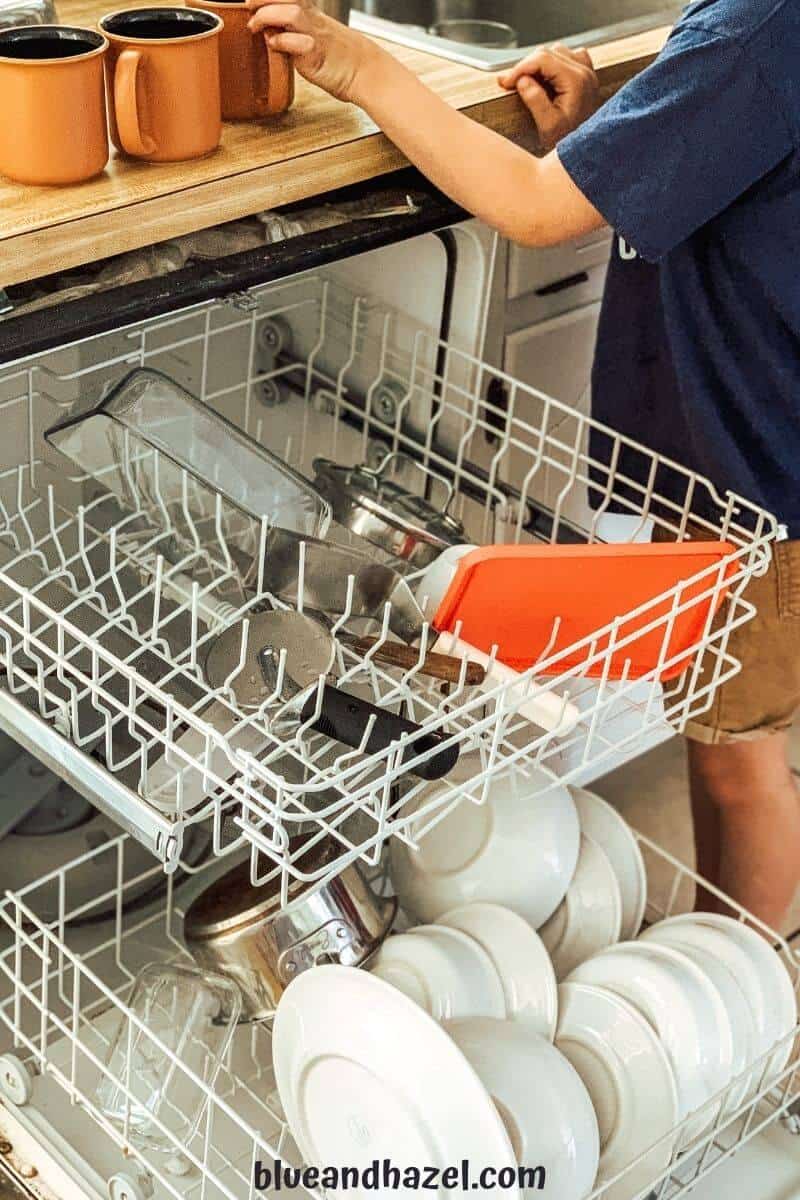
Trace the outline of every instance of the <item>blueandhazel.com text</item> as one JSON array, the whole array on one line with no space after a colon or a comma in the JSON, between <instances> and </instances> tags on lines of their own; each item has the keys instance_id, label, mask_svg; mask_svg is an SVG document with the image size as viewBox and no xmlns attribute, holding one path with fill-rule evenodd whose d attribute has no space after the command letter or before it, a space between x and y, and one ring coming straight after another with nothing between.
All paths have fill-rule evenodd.
<instances>
[{"instance_id":1,"label":"blueandhazel.com text","mask_svg":"<svg viewBox=\"0 0 800 1200\"><path fill-rule=\"evenodd\" d=\"M544 1191L546 1187L546 1171L544 1167L510 1167L478 1166L468 1159L447 1167L419 1166L399 1166L388 1159L374 1160L365 1167L330 1166L326 1167L296 1167L277 1159L269 1162L255 1161L254 1190L274 1193L323 1188L327 1191L373 1191L377 1193L405 1190L425 1192L454 1191L479 1191L492 1188L517 1192L521 1189Z\"/></svg>"}]
</instances>

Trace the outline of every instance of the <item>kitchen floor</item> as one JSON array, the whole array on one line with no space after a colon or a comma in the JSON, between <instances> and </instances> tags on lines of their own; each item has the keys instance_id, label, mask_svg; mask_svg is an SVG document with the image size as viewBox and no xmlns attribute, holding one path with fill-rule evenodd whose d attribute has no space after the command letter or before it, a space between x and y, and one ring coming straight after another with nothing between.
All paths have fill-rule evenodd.
<instances>
[{"instance_id":1,"label":"kitchen floor","mask_svg":"<svg viewBox=\"0 0 800 1200\"><path fill-rule=\"evenodd\" d=\"M593 788L617 807L633 827L685 863L693 865L693 851L687 777L683 741L679 738L672 739L597 781ZM786 935L794 933L793 945L800 949L800 888L782 932ZM792 766L800 774L800 721L792 731L791 744ZM660 880L657 873L650 880L651 893L658 899L668 885L666 879Z\"/></svg>"}]
</instances>

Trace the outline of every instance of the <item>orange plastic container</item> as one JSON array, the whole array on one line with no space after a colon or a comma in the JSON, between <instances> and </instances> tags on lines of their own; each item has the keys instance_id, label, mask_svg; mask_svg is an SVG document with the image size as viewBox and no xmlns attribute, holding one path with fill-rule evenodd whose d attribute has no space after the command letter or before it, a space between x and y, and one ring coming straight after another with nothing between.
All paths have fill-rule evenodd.
<instances>
[{"instance_id":1,"label":"orange plastic container","mask_svg":"<svg viewBox=\"0 0 800 1200\"><path fill-rule=\"evenodd\" d=\"M637 678L660 668L659 677L665 680L679 675L692 662L689 652L703 636L712 604L715 612L727 593L724 585L712 594L720 573L724 582L736 570L735 547L727 542L695 542L670 544L492 546L474 550L461 559L432 623L441 632L452 632L461 621L460 638L489 654L496 644L500 661L520 671L562 652L646 603L645 611L621 621L614 641L627 643L612 652L608 679ZM584 664L592 651L589 645L559 660L542 674L557 674ZM688 606L675 616L665 655L663 651L668 627L664 619L673 611L674 589L684 582L677 603ZM587 677L603 676L607 668L602 657L583 672ZM609 634L596 640L595 653L609 650ZM702 579L688 582L705 570ZM561 619L554 634L555 618Z\"/></svg>"}]
</instances>

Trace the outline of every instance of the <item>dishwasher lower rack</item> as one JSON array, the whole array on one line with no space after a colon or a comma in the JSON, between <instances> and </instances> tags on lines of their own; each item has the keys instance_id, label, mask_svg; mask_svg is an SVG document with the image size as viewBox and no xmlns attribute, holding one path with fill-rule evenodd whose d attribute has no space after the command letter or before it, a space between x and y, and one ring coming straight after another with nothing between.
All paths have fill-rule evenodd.
<instances>
[{"instance_id":1,"label":"dishwasher lower rack","mask_svg":"<svg viewBox=\"0 0 800 1200\"><path fill-rule=\"evenodd\" d=\"M419 837L455 802L484 800L494 776L514 765L547 767L569 782L704 711L721 683L739 670L728 636L755 611L743 592L751 576L766 570L778 526L769 514L592 422L586 415L528 387L370 298L353 295L333 278L312 274L150 321L7 367L0 374L4 436L0 456L0 725L144 841L170 872L183 863L187 828L204 823L218 857L249 846L254 883L277 869L284 896L292 878L305 878L297 861L311 843L326 835L337 849L325 872L331 875L355 859L375 865L388 836ZM565 650L552 651L561 618L554 616L552 642L521 682L480 693L457 684L447 693L414 670L392 671L345 648L338 661L340 683L422 725L422 732L377 754L347 750L296 721L282 724L286 709L241 710L228 686L211 689L201 670L207 645L227 623L275 600L258 579L251 598L230 602L232 517L220 501L196 515L188 479L176 507L159 494L157 463L151 495L123 508L93 479L75 478L41 436L78 397L90 400L136 365L160 368L308 476L317 454L354 464L396 454L412 459L429 495L445 481L471 541L602 540L607 522L623 520L628 541L659 525L678 537L693 523L735 546L729 558ZM446 778L434 789L408 774L409 759L426 757L419 741L433 732L477 756L469 784ZM691 606L727 593L720 619L705 622L682 677L662 686L673 624ZM610 662L635 638L631 623L649 625L662 639L662 661L643 678L609 679ZM523 720L520 709L545 690L577 707L580 717L545 732ZM663 473L679 484L680 503L661 493ZM304 607L301 565L295 605Z\"/></svg>"},{"instance_id":2,"label":"dishwasher lower rack","mask_svg":"<svg viewBox=\"0 0 800 1200\"><path fill-rule=\"evenodd\" d=\"M110 1179L114 1199L243 1200L256 1196L256 1163L272 1169L276 1161L301 1165L277 1095L272 1068L269 1021L239 1026L214 1086L200 1082L154 1035L144 1035L154 1060L178 1076L187 1103L202 1109L202 1118L187 1145L169 1134L167 1147L157 1152L134 1144L124 1123L109 1121L97 1098L99 1080L110 1077L125 1090L128 1066L115 1055L108 1066L110 1042L121 1028L129 1056L138 1020L128 1006L129 984L146 962L189 960L181 939L182 916L192 896L221 865L210 860L184 883L152 866L149 874L154 885L161 879L161 894L141 900L143 877L131 878L125 862L132 840L125 834L0 901L0 1101L0 1133L6 1116L19 1129L35 1132L44 1161L33 1163L46 1183L48 1155L82 1181L81 1200L100 1200ZM673 1148L669 1165L653 1171L646 1187L631 1188L630 1200L641 1200L652 1192L658 1200L671 1200L684 1194L747 1141L788 1111L796 1096L795 1030L787 1037L780 1076L767 1077L767 1067L782 1049L777 1045L755 1069L762 1074L757 1095L723 1117L681 1156L674 1147L688 1145L680 1126L663 1141ZM703 881L660 848L639 835L649 880L648 920L653 921L690 908L695 885ZM800 990L800 962L783 940L770 934L796 988ZM592 1200L624 1196L624 1174L593 1191ZM109 882L103 895L91 894L91 880L99 876ZM709 1112L722 1113L722 1095L710 1103ZM70 1146L66 1164L58 1157L67 1142ZM748 915L731 903L742 920Z\"/></svg>"}]
</instances>

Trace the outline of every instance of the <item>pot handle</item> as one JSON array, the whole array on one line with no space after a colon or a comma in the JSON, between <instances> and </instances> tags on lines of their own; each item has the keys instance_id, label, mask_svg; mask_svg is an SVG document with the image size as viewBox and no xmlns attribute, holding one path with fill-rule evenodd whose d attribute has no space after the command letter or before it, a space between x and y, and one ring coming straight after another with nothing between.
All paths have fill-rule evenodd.
<instances>
[{"instance_id":1,"label":"pot handle","mask_svg":"<svg viewBox=\"0 0 800 1200\"><path fill-rule=\"evenodd\" d=\"M442 512L447 513L454 496L454 486L451 481L428 466L425 466L409 455L401 451L395 451L387 454L381 461L370 473L376 478L382 478L390 463L400 461L404 464L414 467L428 479L434 479L444 487L447 498Z\"/></svg>"},{"instance_id":2,"label":"pot handle","mask_svg":"<svg viewBox=\"0 0 800 1200\"><path fill-rule=\"evenodd\" d=\"M294 100L295 80L294 69L290 56L271 49L267 39L268 35L264 35L264 55L260 56L262 80L261 87L261 95L265 115L275 115L284 112L290 108Z\"/></svg>"},{"instance_id":3,"label":"pot handle","mask_svg":"<svg viewBox=\"0 0 800 1200\"><path fill-rule=\"evenodd\" d=\"M139 51L126 47L119 56L114 70L114 101L117 126L122 147L126 153L138 157L148 157L156 151L156 143L149 135L142 133L137 93L138 89L138 81L143 59Z\"/></svg>"}]
</instances>

